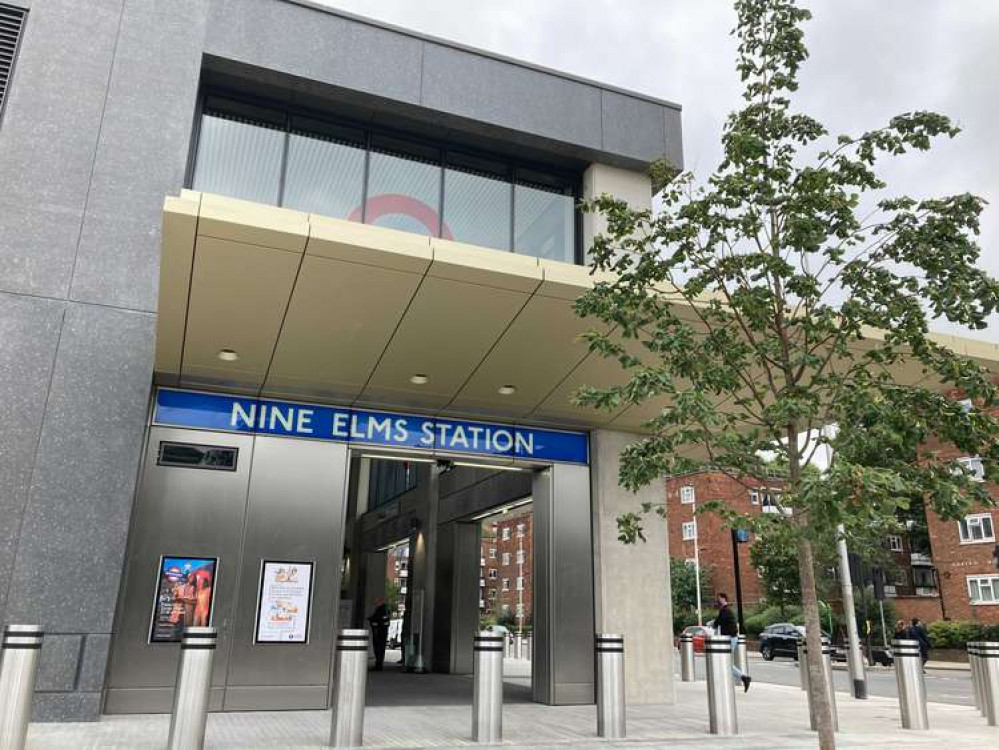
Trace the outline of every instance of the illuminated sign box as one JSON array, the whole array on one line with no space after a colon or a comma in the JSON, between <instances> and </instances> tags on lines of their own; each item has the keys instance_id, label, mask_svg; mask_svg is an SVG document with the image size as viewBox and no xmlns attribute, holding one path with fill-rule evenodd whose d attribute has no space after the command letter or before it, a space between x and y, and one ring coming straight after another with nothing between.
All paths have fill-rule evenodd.
<instances>
[{"instance_id":1,"label":"illuminated sign box","mask_svg":"<svg viewBox=\"0 0 999 750\"><path fill-rule=\"evenodd\" d=\"M153 421L156 425L326 440L360 445L410 449L436 453L449 453L581 464L588 464L588 437L586 433L375 411L168 389L158 389Z\"/></svg>"}]
</instances>

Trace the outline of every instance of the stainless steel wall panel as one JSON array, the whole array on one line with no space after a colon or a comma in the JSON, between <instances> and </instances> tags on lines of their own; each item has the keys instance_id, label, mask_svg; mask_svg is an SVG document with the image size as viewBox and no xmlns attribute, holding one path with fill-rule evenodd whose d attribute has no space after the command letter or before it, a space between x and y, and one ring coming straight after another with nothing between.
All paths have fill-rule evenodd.
<instances>
[{"instance_id":1,"label":"stainless steel wall panel","mask_svg":"<svg viewBox=\"0 0 999 750\"><path fill-rule=\"evenodd\" d=\"M324 707L339 595L347 473L347 446L339 444L257 436L248 495L237 610L235 614L227 680L226 710L240 710L248 708ZM264 559L313 562L312 600L308 643L254 643L261 569ZM313 696L308 706L276 695L287 690L300 697ZM270 694L276 703L268 703Z\"/></svg>"},{"instance_id":2,"label":"stainless steel wall panel","mask_svg":"<svg viewBox=\"0 0 999 750\"><path fill-rule=\"evenodd\" d=\"M219 628L219 645L213 669L213 686L222 687L225 678L240 547L253 447L253 437L153 427L150 432L140 487L137 495L109 671L107 711L122 705L134 706L133 710L169 710L169 699L163 706L162 689L171 689L176 676L179 646L175 644L152 644L148 643L161 555L218 557L212 616L213 624ZM161 440L232 447L239 449L236 470L232 472L157 465L156 458ZM147 705L141 695L122 696L125 690L137 690L150 698Z\"/></svg>"},{"instance_id":3,"label":"stainless steel wall panel","mask_svg":"<svg viewBox=\"0 0 999 750\"><path fill-rule=\"evenodd\" d=\"M533 658L534 678L534 699L539 702L559 705L592 703L594 699L594 624L592 552L589 467L558 464L535 475L534 482L534 606L535 638Z\"/></svg>"}]
</instances>

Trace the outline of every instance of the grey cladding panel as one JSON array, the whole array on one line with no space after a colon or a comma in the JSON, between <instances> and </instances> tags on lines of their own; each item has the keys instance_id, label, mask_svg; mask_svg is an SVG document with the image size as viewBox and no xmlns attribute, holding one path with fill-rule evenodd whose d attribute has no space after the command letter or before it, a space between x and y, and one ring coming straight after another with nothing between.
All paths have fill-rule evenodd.
<instances>
[{"instance_id":1,"label":"grey cladding panel","mask_svg":"<svg viewBox=\"0 0 999 750\"><path fill-rule=\"evenodd\" d=\"M18 533L25 502L44 412L46 395L56 351L65 305L61 302L0 294L0 622L10 622L4 615L4 597L12 568Z\"/></svg>"},{"instance_id":2,"label":"grey cladding panel","mask_svg":"<svg viewBox=\"0 0 999 750\"><path fill-rule=\"evenodd\" d=\"M151 377L154 316L99 307L69 306L58 350L26 511L6 614L12 622L29 617L51 632L110 632L118 572L124 549Z\"/></svg>"},{"instance_id":3,"label":"grey cladding panel","mask_svg":"<svg viewBox=\"0 0 999 750\"><path fill-rule=\"evenodd\" d=\"M397 101L416 104L419 100L422 40L332 14L272 0L213 0L211 8L205 44L206 53Z\"/></svg>"},{"instance_id":4,"label":"grey cladding panel","mask_svg":"<svg viewBox=\"0 0 999 750\"><path fill-rule=\"evenodd\" d=\"M662 156L667 152L662 121L664 108L659 104L605 90L601 92L602 132L602 145L605 150L643 160Z\"/></svg>"},{"instance_id":5,"label":"grey cladding panel","mask_svg":"<svg viewBox=\"0 0 999 750\"><path fill-rule=\"evenodd\" d=\"M207 4L194 0L163 3L129 3L124 10L104 114L71 291L73 299L136 309L155 310L156 304L163 197L178 193L183 184L195 105Z\"/></svg>"},{"instance_id":6,"label":"grey cladding panel","mask_svg":"<svg viewBox=\"0 0 999 750\"><path fill-rule=\"evenodd\" d=\"M596 87L465 51L427 42L425 49L422 104L426 107L515 130L595 149L601 148L601 115L600 90Z\"/></svg>"}]
</instances>

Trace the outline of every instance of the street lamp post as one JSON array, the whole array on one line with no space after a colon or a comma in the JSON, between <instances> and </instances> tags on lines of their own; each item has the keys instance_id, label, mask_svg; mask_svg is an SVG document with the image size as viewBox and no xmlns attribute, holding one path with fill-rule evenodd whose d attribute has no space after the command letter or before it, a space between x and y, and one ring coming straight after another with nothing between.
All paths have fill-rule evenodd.
<instances>
[{"instance_id":1,"label":"street lamp post","mask_svg":"<svg viewBox=\"0 0 999 750\"><path fill-rule=\"evenodd\" d=\"M694 522L694 544L695 548L694 552L695 568L696 609L697 607L698 625L703 625L701 590L699 555L699 526L697 522L696 511L696 496L695 496L692 507Z\"/></svg>"}]
</instances>

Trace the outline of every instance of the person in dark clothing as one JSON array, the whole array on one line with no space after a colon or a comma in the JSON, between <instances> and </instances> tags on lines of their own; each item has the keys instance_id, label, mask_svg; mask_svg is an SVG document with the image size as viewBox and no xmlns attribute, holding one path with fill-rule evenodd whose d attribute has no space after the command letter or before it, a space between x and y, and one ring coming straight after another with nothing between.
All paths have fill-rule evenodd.
<instances>
[{"instance_id":1,"label":"person in dark clothing","mask_svg":"<svg viewBox=\"0 0 999 750\"><path fill-rule=\"evenodd\" d=\"M908 630L908 637L909 639L918 641L923 669L925 674L925 666L929 658L931 644L925 627L918 618L912 618L911 622L911 626Z\"/></svg>"},{"instance_id":2,"label":"person in dark clothing","mask_svg":"<svg viewBox=\"0 0 999 750\"><path fill-rule=\"evenodd\" d=\"M909 628L906 624L905 621L900 619L896 622L893 634L893 639L907 639L909 636Z\"/></svg>"},{"instance_id":3,"label":"person in dark clothing","mask_svg":"<svg viewBox=\"0 0 999 750\"><path fill-rule=\"evenodd\" d=\"M727 593L719 593L717 599L718 614L714 622L714 626L718 634L730 637L733 655L737 652L738 640L738 626L735 616L728 603ZM732 674L736 681L741 681L745 692L749 690L752 679L749 675L744 674L740 669L733 664L732 669Z\"/></svg>"},{"instance_id":4,"label":"person in dark clothing","mask_svg":"<svg viewBox=\"0 0 999 750\"><path fill-rule=\"evenodd\" d=\"M372 642L375 660L375 671L381 671L383 666L390 622L390 614L384 600L379 599L373 612L368 621L372 634Z\"/></svg>"}]
</instances>

